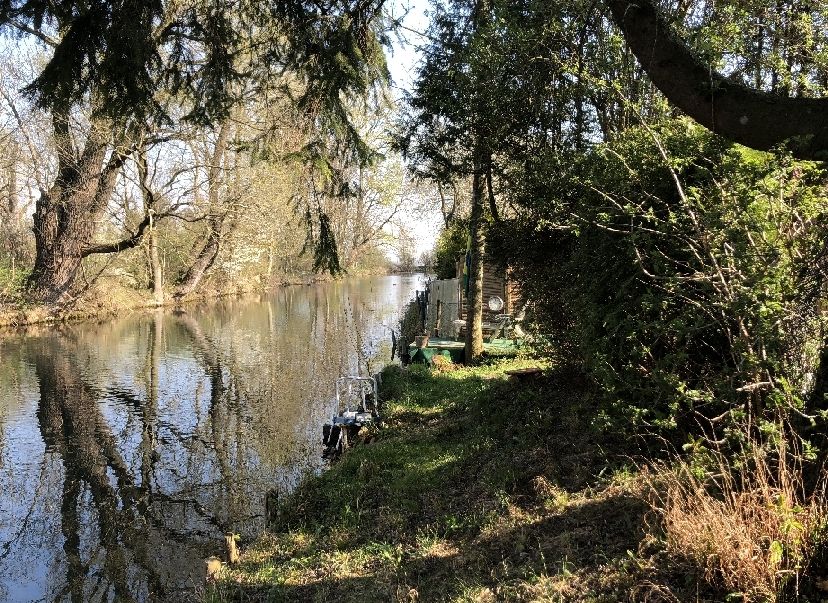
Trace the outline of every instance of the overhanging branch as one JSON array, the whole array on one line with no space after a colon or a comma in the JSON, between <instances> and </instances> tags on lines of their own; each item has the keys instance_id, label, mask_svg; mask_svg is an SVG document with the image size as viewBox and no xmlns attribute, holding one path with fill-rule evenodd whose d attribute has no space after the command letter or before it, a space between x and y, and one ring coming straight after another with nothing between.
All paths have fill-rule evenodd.
<instances>
[{"instance_id":1,"label":"overhanging branch","mask_svg":"<svg viewBox=\"0 0 828 603\"><path fill-rule=\"evenodd\" d=\"M796 158L808 160L828 160L828 98L792 98L747 87L724 76L696 57L685 43L677 37L662 16L652 0L606 0L614 21L623 32L627 43L656 87L676 106L705 127L736 142L758 150L767 150L785 144Z\"/></svg>"}]
</instances>

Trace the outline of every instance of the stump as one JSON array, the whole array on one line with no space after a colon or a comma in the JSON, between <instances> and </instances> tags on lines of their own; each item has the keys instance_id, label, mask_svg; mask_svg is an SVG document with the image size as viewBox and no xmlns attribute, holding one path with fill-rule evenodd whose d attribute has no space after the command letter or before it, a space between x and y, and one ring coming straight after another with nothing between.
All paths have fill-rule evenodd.
<instances>
[{"instance_id":1,"label":"stump","mask_svg":"<svg viewBox=\"0 0 828 603\"><path fill-rule=\"evenodd\" d=\"M225 544L228 564L233 565L239 562L240 556L237 545L236 535L232 533L225 533Z\"/></svg>"}]
</instances>

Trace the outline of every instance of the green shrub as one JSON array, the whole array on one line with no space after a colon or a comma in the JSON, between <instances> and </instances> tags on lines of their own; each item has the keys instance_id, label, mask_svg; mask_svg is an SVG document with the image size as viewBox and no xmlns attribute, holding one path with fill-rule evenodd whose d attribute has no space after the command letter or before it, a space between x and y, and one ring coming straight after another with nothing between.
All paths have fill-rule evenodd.
<instances>
[{"instance_id":1,"label":"green shrub","mask_svg":"<svg viewBox=\"0 0 828 603\"><path fill-rule=\"evenodd\" d=\"M456 263L459 257L465 254L468 246L468 224L464 221L456 221L441 232L435 245L434 256L435 270L437 279L449 279L457 277Z\"/></svg>"},{"instance_id":2,"label":"green shrub","mask_svg":"<svg viewBox=\"0 0 828 603\"><path fill-rule=\"evenodd\" d=\"M379 387L379 397L381 401L386 402L390 400L398 400L405 390L405 377L403 369L398 365L389 365L382 369Z\"/></svg>"},{"instance_id":3,"label":"green shrub","mask_svg":"<svg viewBox=\"0 0 828 603\"><path fill-rule=\"evenodd\" d=\"M513 259L531 297L536 298L539 318L562 346L579 354L608 399L607 415L652 430L682 434L702 430L717 437L742 437L732 426L749 420L755 429L769 429L778 412L805 411L802 393L807 391L819 347L820 319L816 309L826 278L820 250L828 232L828 216L824 211L826 174L818 165L791 161L784 156L754 152L735 146L684 120L673 120L656 128L636 127L567 166L550 160L545 184L540 171L519 201L525 210L499 237L514 243Z\"/></svg>"},{"instance_id":4,"label":"green shrub","mask_svg":"<svg viewBox=\"0 0 828 603\"><path fill-rule=\"evenodd\" d=\"M22 268L5 259L0 258L0 303L12 303L20 299L24 290L27 279L30 273L30 268Z\"/></svg>"}]
</instances>

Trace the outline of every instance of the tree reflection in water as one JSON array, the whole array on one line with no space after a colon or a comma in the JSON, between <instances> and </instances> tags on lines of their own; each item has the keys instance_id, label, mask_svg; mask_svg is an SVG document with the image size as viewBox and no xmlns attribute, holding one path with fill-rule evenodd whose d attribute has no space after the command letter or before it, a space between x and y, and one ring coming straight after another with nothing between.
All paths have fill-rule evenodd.
<instances>
[{"instance_id":1,"label":"tree reflection in water","mask_svg":"<svg viewBox=\"0 0 828 603\"><path fill-rule=\"evenodd\" d=\"M12 600L91 601L181 600L182 592L202 582L203 558L219 551L225 530L251 536L263 528L264 495L273 486L288 491L304 473L319 469L318 428L331 409L333 378L390 357L387 327L419 282L389 278L304 288L288 288L258 301L237 301L97 325L84 325L4 338L0 344L0 548L0 597Z\"/></svg>"}]
</instances>

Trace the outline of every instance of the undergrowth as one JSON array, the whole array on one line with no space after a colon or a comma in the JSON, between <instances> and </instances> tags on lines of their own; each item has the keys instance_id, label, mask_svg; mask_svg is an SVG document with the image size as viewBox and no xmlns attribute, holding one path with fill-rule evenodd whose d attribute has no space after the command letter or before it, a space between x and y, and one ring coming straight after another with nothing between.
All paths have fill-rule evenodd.
<instances>
[{"instance_id":1,"label":"undergrowth","mask_svg":"<svg viewBox=\"0 0 828 603\"><path fill-rule=\"evenodd\" d=\"M732 600L766 602L801 598L800 585L824 539L828 512L825 478L807 489L803 481L802 461L797 455L791 454L783 440L771 454L761 447L754 447L734 464L722 454L716 455L717 465L714 472L702 475L685 461L660 471L656 508L661 516L668 550L674 557L700 569L708 583L722 586Z\"/></svg>"},{"instance_id":2,"label":"undergrowth","mask_svg":"<svg viewBox=\"0 0 828 603\"><path fill-rule=\"evenodd\" d=\"M30 270L26 269L21 269L13 264L3 260L0 257L0 305L6 304L7 305L18 303L23 299L25 291L24 286L29 274Z\"/></svg>"},{"instance_id":3,"label":"undergrowth","mask_svg":"<svg viewBox=\"0 0 828 603\"><path fill-rule=\"evenodd\" d=\"M525 360L499 360L474 368L391 367L385 371L382 388L386 419L383 428L370 432L331 469L310 478L283 501L268 533L244 547L243 564L227 569L206 594L210 601L553 601L568 602L669 601L782 600L778 593L797 599L786 576L807 578L808 560L817 554L815 535L826 512L823 504L801 497L796 467L788 467L781 483L775 465L753 463L753 474L730 471L730 478L695 477L678 463L641 458L633 435L600 419L600 404L577 369L547 366L541 379L516 384L504 375L506 369L535 364Z\"/></svg>"}]
</instances>

